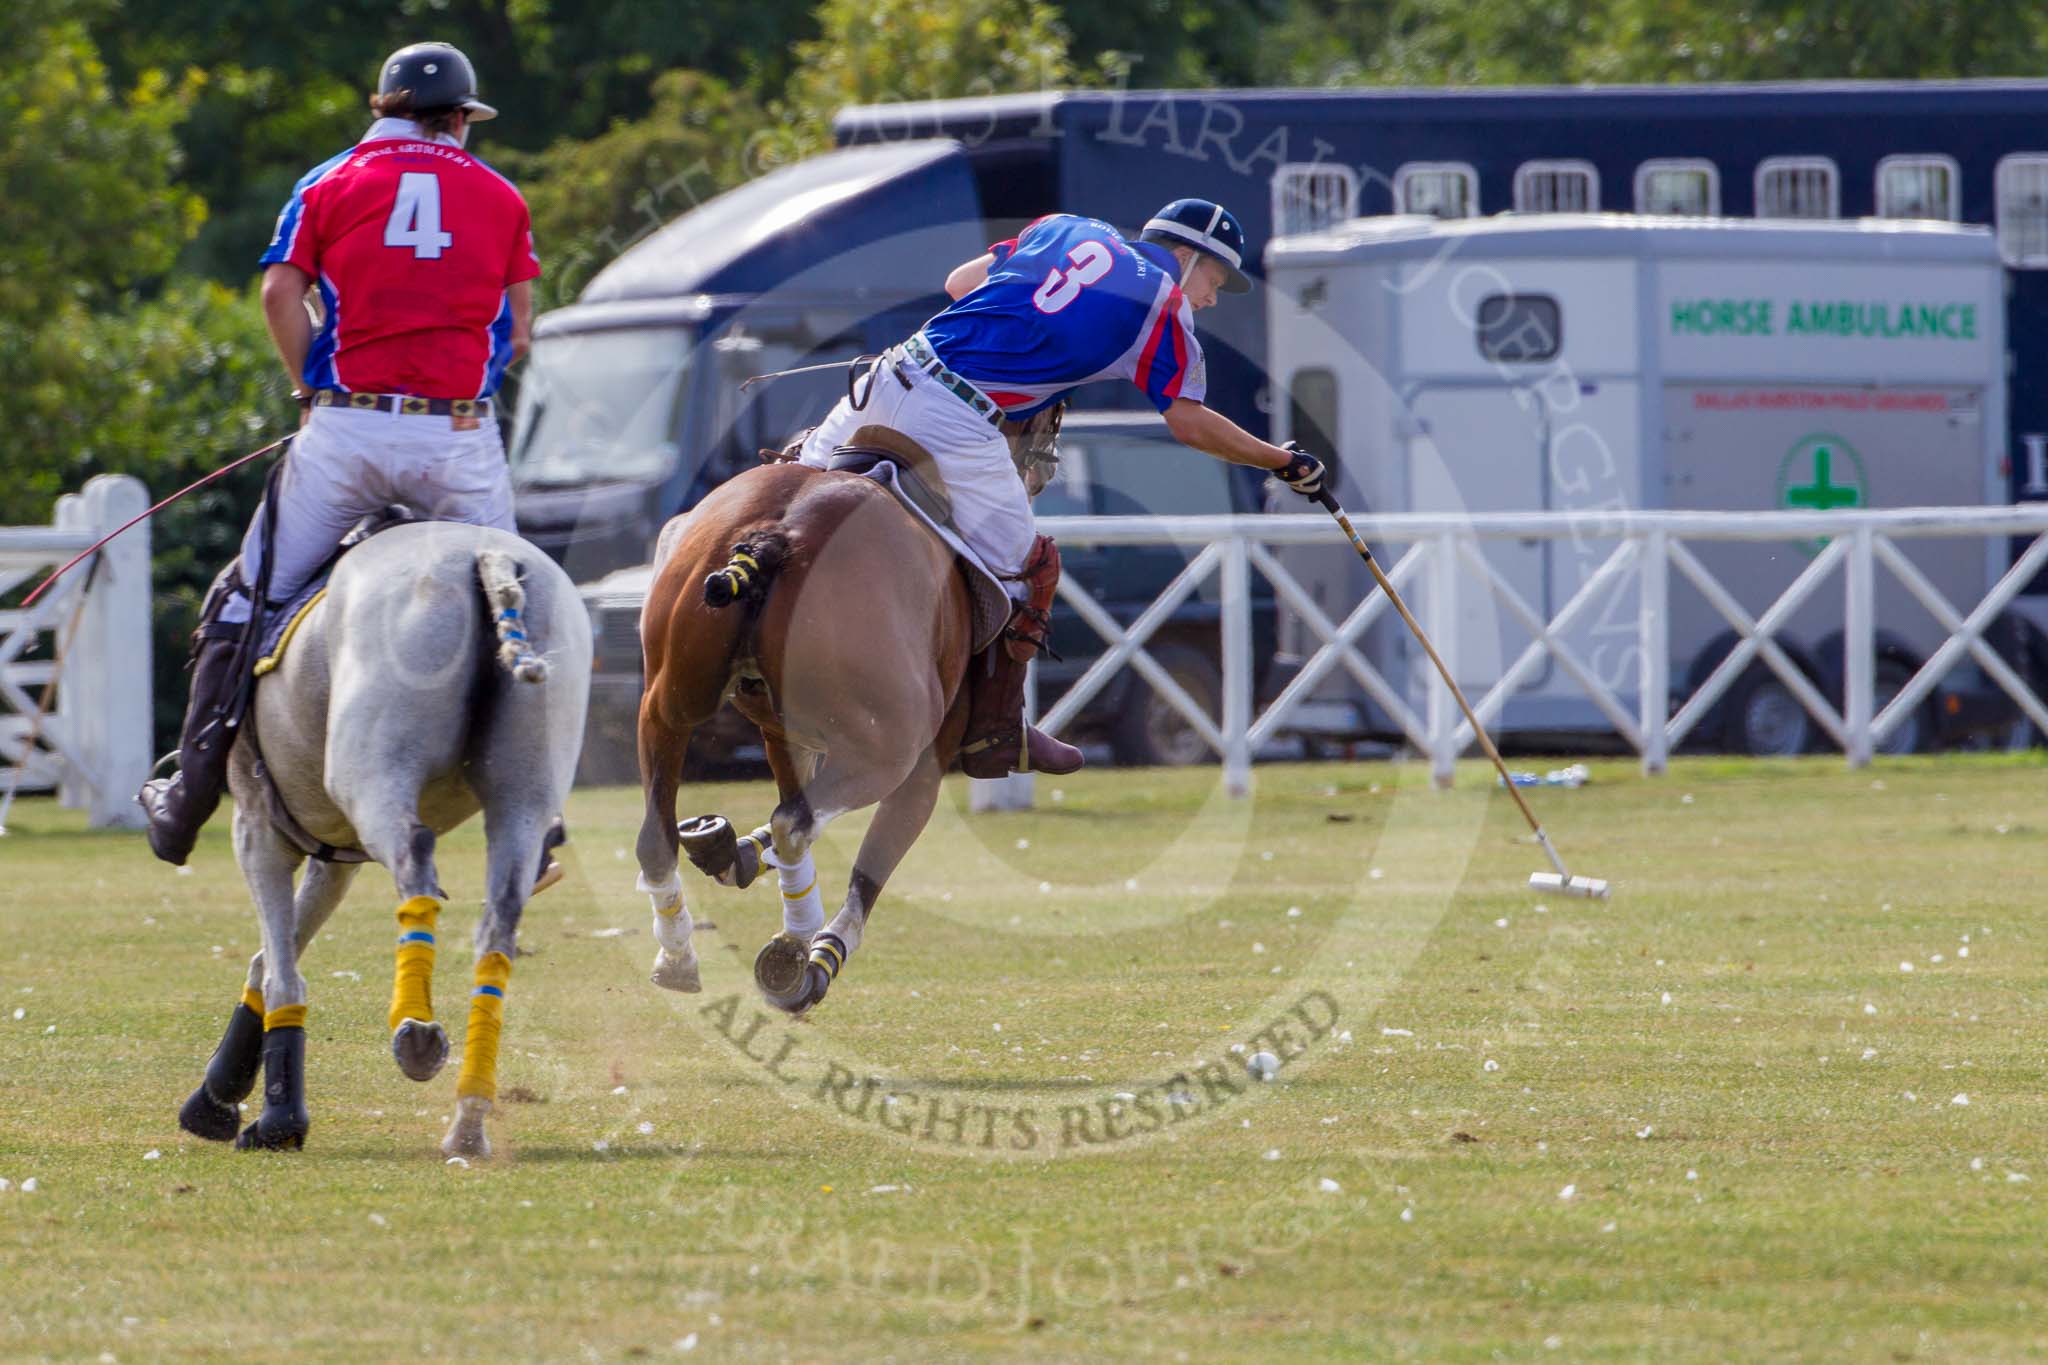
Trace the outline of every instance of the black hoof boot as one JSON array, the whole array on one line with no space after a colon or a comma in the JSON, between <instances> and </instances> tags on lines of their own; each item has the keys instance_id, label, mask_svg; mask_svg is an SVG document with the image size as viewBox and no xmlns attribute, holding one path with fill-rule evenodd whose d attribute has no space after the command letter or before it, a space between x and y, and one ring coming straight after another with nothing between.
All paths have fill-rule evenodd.
<instances>
[{"instance_id":1,"label":"black hoof boot","mask_svg":"<svg viewBox=\"0 0 2048 1365\"><path fill-rule=\"evenodd\" d=\"M262 1017L244 1003L237 1003L221 1040L208 1064L203 1081L187 1100L179 1113L179 1126L191 1134L213 1141L227 1141L235 1138L239 1120L238 1104L253 1090L261 1059L263 1036Z\"/></svg>"},{"instance_id":2,"label":"black hoof boot","mask_svg":"<svg viewBox=\"0 0 2048 1365\"><path fill-rule=\"evenodd\" d=\"M237 1149L300 1150L311 1124L304 1097L304 1031L301 1026L269 1029L263 1036L264 1106L258 1120L247 1127L236 1140Z\"/></svg>"},{"instance_id":3,"label":"black hoof boot","mask_svg":"<svg viewBox=\"0 0 2048 1365\"><path fill-rule=\"evenodd\" d=\"M808 967L808 943L798 936L785 932L769 940L757 955L753 969L757 987L768 1002L779 1009L793 1010L805 992Z\"/></svg>"},{"instance_id":4,"label":"black hoof boot","mask_svg":"<svg viewBox=\"0 0 2048 1365\"><path fill-rule=\"evenodd\" d=\"M419 1082L431 1080L441 1071L450 1054L450 1042L442 1024L406 1018L394 1032L392 1039L392 1052L399 1069L410 1079Z\"/></svg>"},{"instance_id":5,"label":"black hoof boot","mask_svg":"<svg viewBox=\"0 0 2048 1365\"><path fill-rule=\"evenodd\" d=\"M822 932L814 938L793 990L784 996L768 996L770 1003L792 1015L801 1015L822 1002L845 959L846 949L838 937L828 932ZM757 958L757 982L760 963Z\"/></svg>"},{"instance_id":6,"label":"black hoof boot","mask_svg":"<svg viewBox=\"0 0 2048 1365\"><path fill-rule=\"evenodd\" d=\"M738 856L736 836L728 819L717 815L706 815L678 823L677 834L681 848L693 865L702 873L721 881L732 871Z\"/></svg>"}]
</instances>

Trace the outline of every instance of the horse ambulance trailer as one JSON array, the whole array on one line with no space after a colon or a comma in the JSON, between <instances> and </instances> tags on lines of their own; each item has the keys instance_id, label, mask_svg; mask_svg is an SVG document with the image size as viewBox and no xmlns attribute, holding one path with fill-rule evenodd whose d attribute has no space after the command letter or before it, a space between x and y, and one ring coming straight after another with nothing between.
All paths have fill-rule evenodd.
<instances>
[{"instance_id":1,"label":"horse ambulance trailer","mask_svg":"<svg viewBox=\"0 0 2048 1365\"><path fill-rule=\"evenodd\" d=\"M1404 215L1366 219L1271 243L1265 257L1271 371L1290 399L1275 415L1280 434L1337 453L1339 496L1358 509L1462 514L1545 509L1576 515L1588 533L1567 539L1483 541L1488 562L1546 620L1576 594L1615 546L1597 535L1602 513L1619 509L1742 510L1985 505L2004 501L2004 273L1989 231L1932 222L1779 222L1554 214L1454 221ZM1760 616L1819 551L1814 543L1692 541L1687 545L1752 616ZM1723 744L1754 752L1797 752L1810 742L1809 718L1776 678L1759 665L1738 683L1721 712ZM1635 582L1625 578L1564 637L1608 687L1632 699L1638 688ZM1890 695L1947 635L1888 573L1876 576L1880 698ZM1487 687L1528 641L1469 574L1459 598L1455 650L1464 682ZM1608 727L1581 688L1553 662L1508 700L1499 727L1506 733L1604 732ZM1737 639L1727 620L1673 573L1669 676L1688 694ZM2004 543L1958 538L1900 545L1942 593L1968 610L2009 560ZM1776 638L1825 691L1841 696L1840 587L1809 600ZM1994 714L1985 682L1958 669L1934 705L1894 737L1899 748L1928 744L1938 721L1954 727ZM1334 618L1371 587L1347 548L1290 552ZM1370 650L1417 687L1428 669L1399 625L1381 623ZM1333 691L1318 699L1352 707L1358 733L1388 732L1366 697Z\"/></svg>"}]
</instances>

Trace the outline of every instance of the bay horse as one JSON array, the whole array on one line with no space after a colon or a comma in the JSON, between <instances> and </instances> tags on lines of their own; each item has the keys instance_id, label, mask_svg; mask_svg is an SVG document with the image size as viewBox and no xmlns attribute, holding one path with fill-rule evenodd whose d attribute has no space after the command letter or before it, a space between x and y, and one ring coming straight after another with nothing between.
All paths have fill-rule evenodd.
<instances>
[{"instance_id":1,"label":"bay horse","mask_svg":"<svg viewBox=\"0 0 2048 1365\"><path fill-rule=\"evenodd\" d=\"M928 821L968 723L967 672L976 629L973 596L949 546L901 506L886 487L855 474L778 462L744 472L663 529L641 625L646 681L637 730L646 811L637 843L641 887L654 901L655 984L684 992L701 989L677 855L728 885L745 886L766 867L776 870L783 894L784 924L755 961L756 982L771 1004L796 1015L817 1004L860 941L883 887ZM760 730L780 798L766 824L740 839L722 816L677 824L678 790L690 735L728 698ZM856 854L842 905L827 925L810 848L832 818L871 805L879 806Z\"/></svg>"},{"instance_id":2,"label":"bay horse","mask_svg":"<svg viewBox=\"0 0 2048 1365\"><path fill-rule=\"evenodd\" d=\"M486 898L477 929L474 976L455 1115L441 1147L446 1155L489 1156L484 1124L495 1097L498 1042L518 923L528 896L543 884L582 740L591 656L588 612L565 572L536 547L502 530L448 522L417 522L382 531L342 556L324 593L296 617L276 666L258 681L230 759L234 851L258 910L262 942L221 1042L179 1118L187 1132L247 1148L301 1148L310 1125L303 1088L307 989L298 958L342 899L362 861L380 862L396 882L399 937L389 1022L394 1058L408 1078L429 1081L447 1060L450 1043L430 1003L437 920L444 899L435 868L436 839L482 811L487 845ZM262 1113L238 1135L237 1105L253 1088L260 1060L265 1079Z\"/></svg>"}]
</instances>

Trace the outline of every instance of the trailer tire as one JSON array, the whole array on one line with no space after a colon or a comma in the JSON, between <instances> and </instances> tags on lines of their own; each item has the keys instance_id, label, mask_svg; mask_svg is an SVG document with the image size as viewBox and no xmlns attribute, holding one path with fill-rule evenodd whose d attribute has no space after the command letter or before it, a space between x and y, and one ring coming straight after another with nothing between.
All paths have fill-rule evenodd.
<instances>
[{"instance_id":1,"label":"trailer tire","mask_svg":"<svg viewBox=\"0 0 2048 1365\"><path fill-rule=\"evenodd\" d=\"M1923 701L1883 740L1874 745L1874 752L1887 756L1900 756L1930 751L1933 745L1937 725L1930 701ZM1912 680L1918 666L1908 660L1892 657L1878 659L1873 674L1872 715L1880 714L1890 702Z\"/></svg>"},{"instance_id":2,"label":"trailer tire","mask_svg":"<svg viewBox=\"0 0 2048 1365\"><path fill-rule=\"evenodd\" d=\"M1141 678L1135 677L1111 730L1111 744L1117 763L1132 766L1186 766L1214 760L1213 750L1183 715ZM1220 717L1222 678L1215 659L1200 649L1184 643L1170 643L1151 648L1148 652L1214 721Z\"/></svg>"},{"instance_id":3,"label":"trailer tire","mask_svg":"<svg viewBox=\"0 0 2048 1365\"><path fill-rule=\"evenodd\" d=\"M1804 707L1776 675L1766 668L1753 666L1734 686L1727 700L1725 740L1729 750L1760 757L1794 757L1809 750L1816 727Z\"/></svg>"}]
</instances>

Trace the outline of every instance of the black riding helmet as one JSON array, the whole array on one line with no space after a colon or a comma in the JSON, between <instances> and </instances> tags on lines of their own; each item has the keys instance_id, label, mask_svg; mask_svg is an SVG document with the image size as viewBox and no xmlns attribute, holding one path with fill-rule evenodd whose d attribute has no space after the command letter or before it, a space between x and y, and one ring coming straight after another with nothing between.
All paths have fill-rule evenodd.
<instances>
[{"instance_id":1,"label":"black riding helmet","mask_svg":"<svg viewBox=\"0 0 2048 1365\"><path fill-rule=\"evenodd\" d=\"M459 108L466 111L471 122L480 122L496 117L497 109L478 100L475 70L466 55L450 44L429 42L409 45L388 56L381 69L377 94L410 93L410 114L423 115Z\"/></svg>"},{"instance_id":2,"label":"black riding helmet","mask_svg":"<svg viewBox=\"0 0 2048 1365\"><path fill-rule=\"evenodd\" d=\"M1235 217L1220 205L1204 199L1184 198L1166 205L1146 223L1140 240L1171 246L1187 246L1222 263L1229 272L1222 291L1232 293L1248 292L1250 285L1241 268L1246 247L1245 233Z\"/></svg>"}]
</instances>

